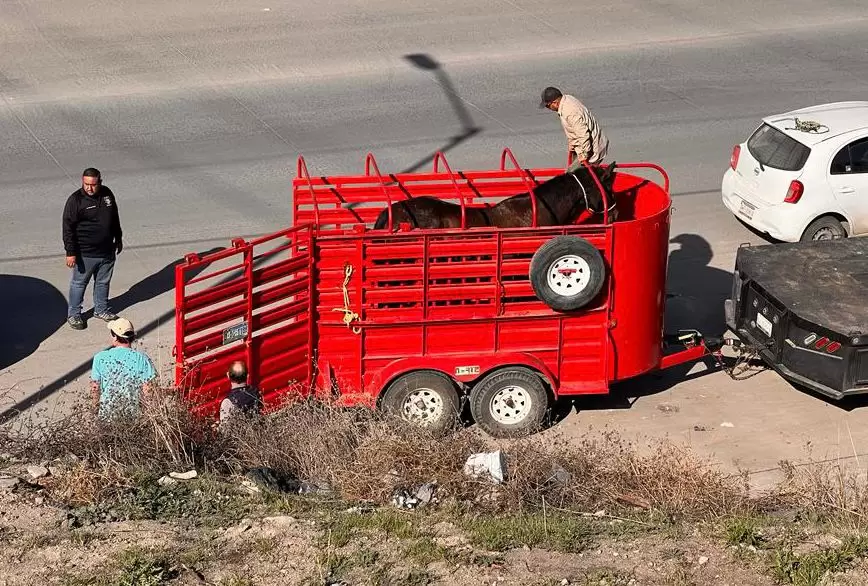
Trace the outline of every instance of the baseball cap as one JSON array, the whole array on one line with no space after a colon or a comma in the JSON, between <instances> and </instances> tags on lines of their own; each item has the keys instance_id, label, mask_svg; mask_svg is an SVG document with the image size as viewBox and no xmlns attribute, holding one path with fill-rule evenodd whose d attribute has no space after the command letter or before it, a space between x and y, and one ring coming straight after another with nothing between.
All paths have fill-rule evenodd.
<instances>
[{"instance_id":1,"label":"baseball cap","mask_svg":"<svg viewBox=\"0 0 868 586\"><path fill-rule=\"evenodd\" d=\"M562 97L562 93L559 89L555 87L549 86L544 89L541 96L540 108L546 107L549 103L558 98Z\"/></svg>"},{"instance_id":2,"label":"baseball cap","mask_svg":"<svg viewBox=\"0 0 868 586\"><path fill-rule=\"evenodd\" d=\"M120 337L127 338L135 334L135 331L132 323L128 320L124 318L118 318L107 323L108 329L116 335Z\"/></svg>"}]
</instances>

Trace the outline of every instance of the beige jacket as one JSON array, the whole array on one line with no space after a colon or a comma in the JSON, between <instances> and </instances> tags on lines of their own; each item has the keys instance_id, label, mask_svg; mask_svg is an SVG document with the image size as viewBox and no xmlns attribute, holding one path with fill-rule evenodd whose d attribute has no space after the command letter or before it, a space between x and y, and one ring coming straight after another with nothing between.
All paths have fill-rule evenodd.
<instances>
[{"instance_id":1,"label":"beige jacket","mask_svg":"<svg viewBox=\"0 0 868 586\"><path fill-rule=\"evenodd\" d=\"M578 99L571 95L563 95L558 108L558 114L567 138L569 150L574 152L580 161L585 158L592 164L601 162L607 154L608 146L608 140L592 114Z\"/></svg>"}]
</instances>

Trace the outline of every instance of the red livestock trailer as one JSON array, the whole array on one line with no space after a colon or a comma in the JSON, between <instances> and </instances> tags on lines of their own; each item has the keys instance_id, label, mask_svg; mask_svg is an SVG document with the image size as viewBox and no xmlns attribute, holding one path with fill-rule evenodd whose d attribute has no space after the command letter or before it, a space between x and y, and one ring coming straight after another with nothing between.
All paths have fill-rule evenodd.
<instances>
[{"instance_id":1,"label":"red livestock trailer","mask_svg":"<svg viewBox=\"0 0 868 586\"><path fill-rule=\"evenodd\" d=\"M662 167L648 163L618 164L613 186L619 217L555 227L373 230L374 219L391 203L425 195L452 201L464 207L484 206L527 190L565 171L561 168L524 169L506 148L495 170L453 171L439 152L430 172L381 174L373 156L367 155L363 174L346 176L312 176L300 156L293 191L293 227L250 241L235 239L227 249L204 257L189 254L176 270L176 383L202 414L213 414L228 390L225 374L231 360L245 359L268 407L311 395L344 406L364 405L396 411L409 420L440 429L453 425L465 399L476 422L490 435L503 438L537 430L556 397L608 393L610 383L700 358L711 350L699 334L689 336L670 353L662 340L670 219L669 179ZM659 184L629 171L658 172Z\"/></svg>"}]
</instances>

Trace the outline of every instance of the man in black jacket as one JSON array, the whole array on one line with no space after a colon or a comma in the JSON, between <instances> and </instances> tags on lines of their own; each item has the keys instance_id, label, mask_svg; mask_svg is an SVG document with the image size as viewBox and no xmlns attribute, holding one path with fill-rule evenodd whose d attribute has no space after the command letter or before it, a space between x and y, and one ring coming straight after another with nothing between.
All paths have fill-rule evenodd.
<instances>
[{"instance_id":1,"label":"man in black jacket","mask_svg":"<svg viewBox=\"0 0 868 586\"><path fill-rule=\"evenodd\" d=\"M66 264L72 271L69 294L68 323L73 329L82 330L85 326L81 313L85 291L90 279L94 278L94 316L105 321L118 319L108 306L109 288L116 257L122 250L122 233L116 199L111 190L102 184L100 172L94 168L88 168L83 172L81 188L70 195L64 209L62 221L63 241L66 253Z\"/></svg>"}]
</instances>

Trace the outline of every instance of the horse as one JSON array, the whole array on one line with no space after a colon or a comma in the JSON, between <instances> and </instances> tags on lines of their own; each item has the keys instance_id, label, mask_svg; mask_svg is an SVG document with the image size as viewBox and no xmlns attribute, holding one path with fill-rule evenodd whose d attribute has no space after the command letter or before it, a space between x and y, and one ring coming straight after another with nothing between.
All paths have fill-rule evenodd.
<instances>
[{"instance_id":1,"label":"horse","mask_svg":"<svg viewBox=\"0 0 868 586\"><path fill-rule=\"evenodd\" d=\"M556 226L572 224L584 210L588 210L594 215L603 214L604 198L588 168L583 166L574 172L565 172L546 181L533 189L536 200L538 226ZM397 230L401 223L409 224L411 228L461 228L461 205L428 196L422 196L392 203L392 231ZM466 206L466 227L531 227L533 223L533 211L530 193L525 192L510 197L490 207ZM593 167L610 203L609 218L615 222L617 215L612 188L616 163L603 167ZM389 209L387 206L377 217L374 229L387 228Z\"/></svg>"}]
</instances>

